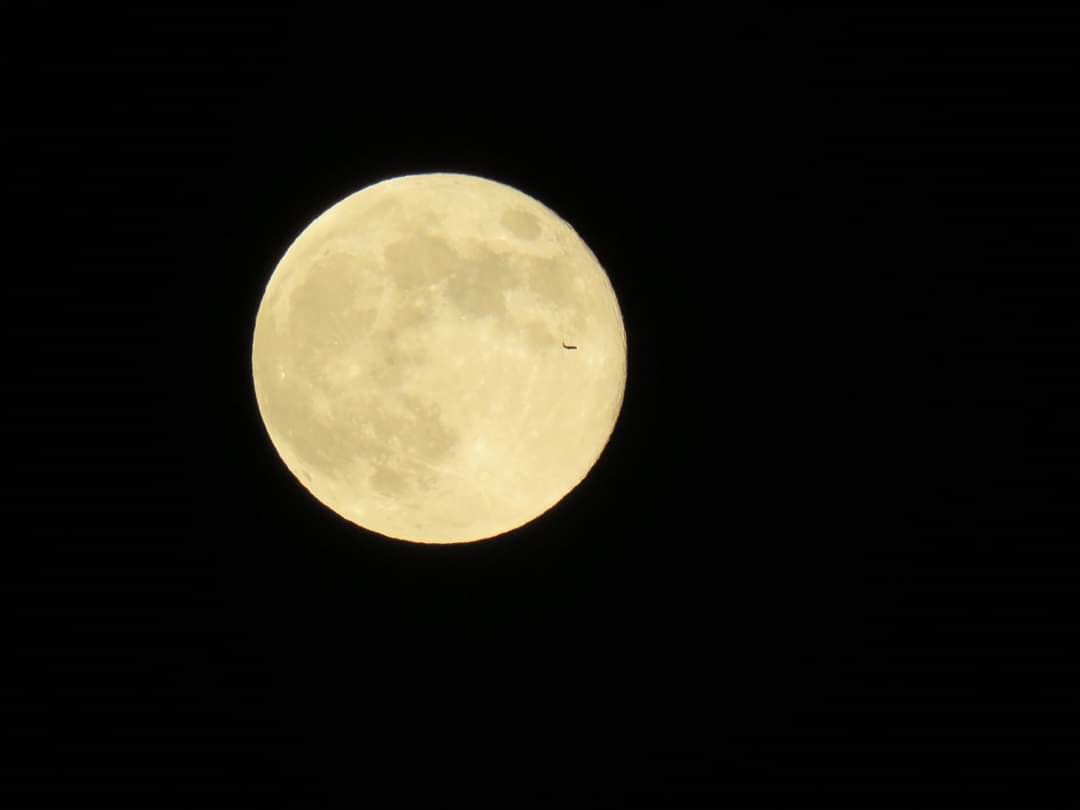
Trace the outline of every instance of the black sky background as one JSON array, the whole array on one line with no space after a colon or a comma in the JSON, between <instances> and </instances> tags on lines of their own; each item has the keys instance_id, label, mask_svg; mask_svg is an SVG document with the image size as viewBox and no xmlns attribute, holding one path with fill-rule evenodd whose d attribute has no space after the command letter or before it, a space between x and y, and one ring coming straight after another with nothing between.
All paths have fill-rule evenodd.
<instances>
[{"instance_id":1,"label":"black sky background","mask_svg":"<svg viewBox=\"0 0 1080 810\"><path fill-rule=\"evenodd\" d=\"M414 9L393 20L362 10L74 10L40 2L4 12L2 133L7 203L2 440L8 455L1 592L10 599L0 684L3 807L285 807L722 808L1077 807L1077 466L1080 461L1077 197L1080 193L1075 12L917 10L764 11L750 16L618 9L591 18L565 9L504 10L491 20ZM413 547L358 530L315 502L278 461L256 412L249 349L257 301L276 262L303 226L343 196L388 176L429 171L470 172L509 184L541 200L573 224L611 276L629 333L629 375L624 408L610 444L590 476L553 511L508 536L459 547Z\"/></svg>"}]
</instances>

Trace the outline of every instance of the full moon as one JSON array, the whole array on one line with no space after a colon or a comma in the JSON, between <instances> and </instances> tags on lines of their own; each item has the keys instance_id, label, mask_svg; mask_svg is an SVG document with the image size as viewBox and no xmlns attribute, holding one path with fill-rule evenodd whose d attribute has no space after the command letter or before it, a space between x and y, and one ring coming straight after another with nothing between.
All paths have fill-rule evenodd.
<instances>
[{"instance_id":1,"label":"full moon","mask_svg":"<svg viewBox=\"0 0 1080 810\"><path fill-rule=\"evenodd\" d=\"M572 227L540 202L507 185L465 174L425 174L392 178L357 191L326 210L297 236L271 274L255 318L252 357L255 398L270 440L289 471L320 502L353 524L392 539L429 543L471 542L503 534L530 522L554 506L585 478L607 445L622 406L627 370L626 334L614 289L598 260Z\"/></svg>"}]
</instances>

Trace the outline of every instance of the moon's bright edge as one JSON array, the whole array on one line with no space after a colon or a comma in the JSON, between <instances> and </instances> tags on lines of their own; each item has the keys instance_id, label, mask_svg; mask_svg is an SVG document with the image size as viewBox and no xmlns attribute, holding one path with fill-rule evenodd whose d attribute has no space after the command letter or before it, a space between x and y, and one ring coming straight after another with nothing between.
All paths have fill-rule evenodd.
<instances>
[{"instance_id":1,"label":"moon's bright edge","mask_svg":"<svg viewBox=\"0 0 1080 810\"><path fill-rule=\"evenodd\" d=\"M256 315L252 359L256 401L270 439L287 468L321 502L347 520L386 537L417 542L446 543L474 541L506 533L542 515L583 480L608 443L622 405L627 369L626 335L615 293L600 263L571 226L539 202L507 185L463 174L428 174L393 178L362 189L329 208L295 238L270 277Z\"/></svg>"}]
</instances>

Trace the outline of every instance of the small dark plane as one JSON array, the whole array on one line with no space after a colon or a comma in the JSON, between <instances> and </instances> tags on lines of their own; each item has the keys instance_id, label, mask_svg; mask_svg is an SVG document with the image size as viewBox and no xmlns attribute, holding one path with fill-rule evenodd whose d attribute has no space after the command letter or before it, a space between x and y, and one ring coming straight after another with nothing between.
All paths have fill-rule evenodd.
<instances>
[{"instance_id":1,"label":"small dark plane","mask_svg":"<svg viewBox=\"0 0 1080 810\"><path fill-rule=\"evenodd\" d=\"M572 345L568 345L563 342L562 345L564 349L572 350L576 350L578 346Z\"/></svg>"}]
</instances>

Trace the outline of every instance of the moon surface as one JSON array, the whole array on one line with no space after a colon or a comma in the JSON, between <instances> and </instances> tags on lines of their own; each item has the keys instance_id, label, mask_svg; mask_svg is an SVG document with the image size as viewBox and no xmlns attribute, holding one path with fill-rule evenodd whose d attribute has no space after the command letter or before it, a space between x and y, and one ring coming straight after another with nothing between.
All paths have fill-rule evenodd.
<instances>
[{"instance_id":1,"label":"moon surface","mask_svg":"<svg viewBox=\"0 0 1080 810\"><path fill-rule=\"evenodd\" d=\"M362 189L324 211L294 240L271 275L256 315L252 354L255 397L269 437L288 469L317 500L356 525L390 538L425 543L470 542L506 533L542 515L584 480L608 442L622 406L627 368L626 333L613 287L597 259L571 226L538 201L511 187L479 177L457 174L424 174L393 178Z\"/></svg>"}]
</instances>

